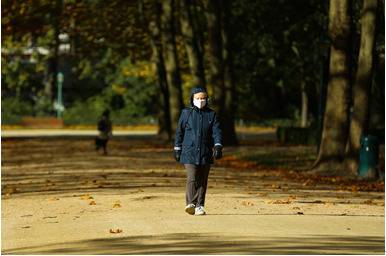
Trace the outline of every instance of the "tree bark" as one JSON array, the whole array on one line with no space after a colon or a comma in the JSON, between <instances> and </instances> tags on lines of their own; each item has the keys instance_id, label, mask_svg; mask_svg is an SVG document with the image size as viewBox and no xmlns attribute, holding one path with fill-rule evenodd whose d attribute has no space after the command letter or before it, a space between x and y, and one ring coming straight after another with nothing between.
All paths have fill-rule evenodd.
<instances>
[{"instance_id":1,"label":"tree bark","mask_svg":"<svg viewBox=\"0 0 386 256\"><path fill-rule=\"evenodd\" d=\"M377 13L377 0L364 0L363 5L361 21L361 36L359 54L358 65L355 82L353 88L353 110L350 123L350 130L347 149L346 162L346 169L352 173L357 173L359 165L359 159L360 141L361 135L367 132L369 123L369 97L372 83L373 65L373 59L375 39L376 11Z\"/></svg>"},{"instance_id":2,"label":"tree bark","mask_svg":"<svg viewBox=\"0 0 386 256\"><path fill-rule=\"evenodd\" d=\"M222 48L221 27L221 18L220 0L208 0L205 2L206 6L206 15L208 31L208 54L210 74L209 76L208 83L212 88L212 105L215 110L220 117L223 115L223 109L225 96L224 83L223 77L224 77Z\"/></svg>"},{"instance_id":3,"label":"tree bark","mask_svg":"<svg viewBox=\"0 0 386 256\"><path fill-rule=\"evenodd\" d=\"M308 96L306 90L306 84L304 78L304 71L302 67L301 69L301 82L300 80L301 86L301 118L300 127L304 127L303 128L307 127L308 115Z\"/></svg>"},{"instance_id":4,"label":"tree bark","mask_svg":"<svg viewBox=\"0 0 386 256\"><path fill-rule=\"evenodd\" d=\"M200 49L198 37L194 28L193 22L193 18L191 10L191 0L180 0L181 19L181 29L188 57L191 73L193 77L193 86L200 86L204 87L206 86L204 70L203 61L203 55Z\"/></svg>"},{"instance_id":5,"label":"tree bark","mask_svg":"<svg viewBox=\"0 0 386 256\"><path fill-rule=\"evenodd\" d=\"M314 172L330 175L336 175L340 174L347 175L348 173L343 171L342 163L344 159L346 146L348 135L348 108L349 86L348 55L346 51L348 45L348 41L350 33L350 18L348 14L349 0L330 0L329 20L329 31L332 43L330 61L330 73L327 91L327 98L320 149L317 159L313 167Z\"/></svg>"},{"instance_id":6,"label":"tree bark","mask_svg":"<svg viewBox=\"0 0 386 256\"><path fill-rule=\"evenodd\" d=\"M176 46L175 37L175 30L174 23L175 25L174 10L174 0L162 0L162 13L161 17L162 31L163 47L165 62L167 82L169 90L170 95L169 100L172 132L174 132L176 128L180 113L183 106L182 95L181 81L179 69L177 50Z\"/></svg>"},{"instance_id":7,"label":"tree bark","mask_svg":"<svg viewBox=\"0 0 386 256\"><path fill-rule=\"evenodd\" d=\"M205 41L204 32L202 28L205 27L203 23L202 25L200 21L200 17L199 13L205 13L201 11L203 10L199 10L198 3L198 1L194 1L192 5L192 20L193 28L197 37L199 49L200 53L201 51L202 56L205 56L205 46L204 48ZM203 61L203 65L205 68L205 64Z\"/></svg>"},{"instance_id":8,"label":"tree bark","mask_svg":"<svg viewBox=\"0 0 386 256\"><path fill-rule=\"evenodd\" d=\"M163 48L161 38L161 29L160 25L161 21L161 6L159 1L150 1L145 0L139 1L140 7L139 5L140 12L142 19L143 24L149 35L152 52L152 58L153 68L157 76L157 79L160 92L160 97L158 98L158 102L160 107L158 113L158 135L160 138L170 140L172 136L170 117L169 92L167 84L166 73L165 65L163 55ZM144 9L150 9L150 13L146 13ZM145 8L145 3L148 8Z\"/></svg>"},{"instance_id":9,"label":"tree bark","mask_svg":"<svg viewBox=\"0 0 386 256\"><path fill-rule=\"evenodd\" d=\"M222 54L224 70L224 87L225 91L224 98L224 104L221 118L222 122L223 140L225 145L237 145L237 140L235 128L235 124L236 96L236 92L233 73L233 62L232 55L231 44L229 36L229 30L230 4L229 0L222 0L222 15L221 19L222 23L221 29L222 43Z\"/></svg>"}]
</instances>

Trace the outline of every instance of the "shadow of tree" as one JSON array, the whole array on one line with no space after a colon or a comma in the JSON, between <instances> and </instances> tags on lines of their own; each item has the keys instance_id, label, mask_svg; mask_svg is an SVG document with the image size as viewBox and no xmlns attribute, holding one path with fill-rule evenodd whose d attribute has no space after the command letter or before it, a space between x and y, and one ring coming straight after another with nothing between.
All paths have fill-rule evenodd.
<instances>
[{"instance_id":1,"label":"shadow of tree","mask_svg":"<svg viewBox=\"0 0 386 256\"><path fill-rule=\"evenodd\" d=\"M5 254L68 254L384 254L384 237L368 236L354 236L350 237L330 236L289 237L255 237L251 236L239 237L225 236L221 234L212 234L172 233L174 234L160 235L124 236L100 239L85 240L68 243L45 244L37 246L10 249L1 252Z\"/></svg>"},{"instance_id":2,"label":"shadow of tree","mask_svg":"<svg viewBox=\"0 0 386 256\"><path fill-rule=\"evenodd\" d=\"M172 156L170 145L165 145L163 141L157 140L155 136L133 136L114 139L109 142L109 156L98 155L95 151L93 141L89 138L45 138L23 139L6 139L2 141L2 194L8 194L39 192L53 193L102 190L113 189L126 189L144 187L185 187L185 172L181 164L175 162ZM290 190L298 192L316 188L304 186L301 182L286 180L282 177L276 176L274 170L265 175L260 170L240 169L236 170L216 164L212 168L209 180L209 187L246 189L250 193L268 192L272 194L286 193ZM264 152L269 159L274 154L274 161L280 163L287 161L290 157L293 164L297 161L295 155L309 152L313 148L301 147L291 149L275 145L269 145L264 148L247 146L236 148L227 148L225 154L234 154L238 152L242 155L252 148L259 160L264 161ZM318 197L330 196L331 185L318 185Z\"/></svg>"}]
</instances>

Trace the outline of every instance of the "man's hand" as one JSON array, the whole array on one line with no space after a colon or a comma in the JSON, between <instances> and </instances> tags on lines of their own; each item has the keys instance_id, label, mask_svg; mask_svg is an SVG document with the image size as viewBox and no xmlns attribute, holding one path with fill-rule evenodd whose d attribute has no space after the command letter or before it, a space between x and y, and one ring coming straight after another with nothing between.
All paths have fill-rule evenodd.
<instances>
[{"instance_id":1,"label":"man's hand","mask_svg":"<svg viewBox=\"0 0 386 256\"><path fill-rule=\"evenodd\" d=\"M220 146L216 146L214 147L214 151L213 155L215 159L221 159L222 157L222 147Z\"/></svg>"},{"instance_id":2,"label":"man's hand","mask_svg":"<svg viewBox=\"0 0 386 256\"><path fill-rule=\"evenodd\" d=\"M177 162L179 162L180 161L181 151L182 150L174 150L174 157Z\"/></svg>"}]
</instances>

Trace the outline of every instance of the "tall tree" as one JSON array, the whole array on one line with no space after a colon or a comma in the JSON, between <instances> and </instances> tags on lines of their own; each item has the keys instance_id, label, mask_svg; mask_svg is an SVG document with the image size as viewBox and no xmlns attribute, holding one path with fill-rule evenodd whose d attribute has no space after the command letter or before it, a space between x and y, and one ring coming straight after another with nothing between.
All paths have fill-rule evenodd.
<instances>
[{"instance_id":1,"label":"tall tree","mask_svg":"<svg viewBox=\"0 0 386 256\"><path fill-rule=\"evenodd\" d=\"M208 31L208 55L210 75L209 74L208 82L212 88L212 100L213 106L216 111L221 118L224 104L224 82L223 78L224 76L222 48L221 27L221 17L220 0L208 0L205 2L206 6L206 15Z\"/></svg>"},{"instance_id":2,"label":"tall tree","mask_svg":"<svg viewBox=\"0 0 386 256\"><path fill-rule=\"evenodd\" d=\"M144 25L147 26L147 30L150 36L150 44L152 51L152 56L153 68L157 76L157 80L159 88L161 94L159 98L158 97L160 107L158 113L158 135L162 138L171 139L172 135L171 127L170 114L169 96L169 92L166 75L166 71L163 54L163 47L161 37L161 5L159 1L147 0L140 0L139 3L140 14L141 14ZM150 10L148 12L144 11L148 9Z\"/></svg>"},{"instance_id":3,"label":"tall tree","mask_svg":"<svg viewBox=\"0 0 386 256\"><path fill-rule=\"evenodd\" d=\"M163 47L165 62L167 82L169 90L170 96L169 98L171 122L173 131L175 130L183 104L182 95L181 80L179 68L178 59L175 36L175 19L174 15L175 9L175 0L162 0L162 13L161 17L162 31Z\"/></svg>"},{"instance_id":4,"label":"tall tree","mask_svg":"<svg viewBox=\"0 0 386 256\"><path fill-rule=\"evenodd\" d=\"M348 133L348 109L349 87L349 77L348 64L349 60L347 52L347 47L349 42L350 28L350 17L348 14L349 0L330 0L329 19L329 32L332 44L331 47L329 79L327 93L326 110L325 108L322 136L319 153L313 168L313 171L330 174L342 174L342 163L344 159Z\"/></svg>"},{"instance_id":5,"label":"tall tree","mask_svg":"<svg viewBox=\"0 0 386 256\"><path fill-rule=\"evenodd\" d=\"M301 66L300 71L300 78L301 104L301 118L300 127L305 127L307 126L308 116L308 95L306 89L306 83L304 75L304 70L303 66Z\"/></svg>"},{"instance_id":6,"label":"tall tree","mask_svg":"<svg viewBox=\"0 0 386 256\"><path fill-rule=\"evenodd\" d=\"M205 87L206 86L204 70L203 59L203 54L200 48L199 43L198 36L193 21L194 17L192 11L191 0L180 0L180 8L181 16L180 14L181 26L181 30L182 34L185 44L186 50L188 57L191 73L193 77L193 85Z\"/></svg>"},{"instance_id":7,"label":"tall tree","mask_svg":"<svg viewBox=\"0 0 386 256\"><path fill-rule=\"evenodd\" d=\"M235 96L236 92L233 74L233 62L231 54L231 45L228 31L229 27L228 21L230 14L230 2L226 1L212 0L206 0L206 15L208 30L208 54L210 70L209 84L212 86L213 96L213 105L218 115L223 133L224 143L226 145L233 145L237 144L237 141L234 122L235 105Z\"/></svg>"},{"instance_id":8,"label":"tall tree","mask_svg":"<svg viewBox=\"0 0 386 256\"><path fill-rule=\"evenodd\" d=\"M361 36L359 53L358 66L355 81L353 88L353 109L350 124L350 129L347 148L346 167L351 173L356 173L358 170L358 166L360 143L360 137L367 132L369 123L369 97L371 89L373 75L373 57L375 50L374 48L375 44L375 31L377 7L377 0L363 0L363 7L361 17Z\"/></svg>"},{"instance_id":9,"label":"tall tree","mask_svg":"<svg viewBox=\"0 0 386 256\"><path fill-rule=\"evenodd\" d=\"M234 121L235 117L236 107L236 92L233 71L232 44L229 35L229 18L231 14L231 2L228 0L223 0L222 3L221 29L222 43L222 54L224 70L223 75L224 73L223 81L225 93L224 98L225 96L222 114L220 118L222 122L222 128L224 140L224 144L229 145L237 145L237 140Z\"/></svg>"}]
</instances>

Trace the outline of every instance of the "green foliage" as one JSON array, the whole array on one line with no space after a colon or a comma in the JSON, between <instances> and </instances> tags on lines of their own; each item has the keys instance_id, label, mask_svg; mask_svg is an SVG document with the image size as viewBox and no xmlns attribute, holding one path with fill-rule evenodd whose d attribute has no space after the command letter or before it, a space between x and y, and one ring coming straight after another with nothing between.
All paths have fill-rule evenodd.
<instances>
[{"instance_id":1,"label":"green foliage","mask_svg":"<svg viewBox=\"0 0 386 256\"><path fill-rule=\"evenodd\" d=\"M1 120L3 124L19 124L22 116L33 115L32 104L28 102L22 101L17 97L8 97L6 98L2 98L1 101Z\"/></svg>"},{"instance_id":2,"label":"green foliage","mask_svg":"<svg viewBox=\"0 0 386 256\"><path fill-rule=\"evenodd\" d=\"M90 98L85 101L78 101L74 102L70 108L66 108L63 114L63 118L66 124L95 124L100 117L101 113L108 107L108 102L104 97L100 96L95 96Z\"/></svg>"},{"instance_id":3,"label":"green foliage","mask_svg":"<svg viewBox=\"0 0 386 256\"><path fill-rule=\"evenodd\" d=\"M285 0L275 1L274 8L271 0L251 1L239 0L233 2L231 24L233 33L237 33L237 36L232 37L233 53L235 57L234 64L239 98L238 117L245 119L294 118L300 107L300 81L306 81L306 89L310 97L310 110L315 115L318 99L316 95L321 78L321 56L320 45L321 35L326 32L327 14L326 1L320 0Z\"/></svg>"},{"instance_id":4,"label":"green foliage","mask_svg":"<svg viewBox=\"0 0 386 256\"><path fill-rule=\"evenodd\" d=\"M132 122L142 122L151 116L155 116L158 107L154 103L157 98L156 92L157 92L153 77L149 74L150 70L149 64L145 62L133 64L126 57L118 66L117 71L105 77L105 81L109 86L97 95L90 97L85 100L77 100L66 109L64 113L64 119L66 124L94 124L99 119L102 112L107 108L111 110L111 118L114 124L128 124Z\"/></svg>"},{"instance_id":5,"label":"green foliage","mask_svg":"<svg viewBox=\"0 0 386 256\"><path fill-rule=\"evenodd\" d=\"M49 65L54 55L55 43L55 35L64 33L68 35L71 48L69 52L59 52L59 71L65 71L65 83L63 90L65 108L64 117L67 123L95 123L104 108L111 108L114 122L125 123L146 117L155 116L158 110L158 88L150 68L151 49L148 34L141 21L136 1L117 0L107 1L100 0L86 1L52 1L48 0L18 1L4 0L2 4L2 91L6 106L15 104L19 107L2 109L3 122L15 122L24 110L26 115L52 115L52 100L42 94L44 86L53 75ZM231 28L231 44L238 98L237 107L237 118L249 122L255 122L268 125L293 124L298 122L301 104L300 83L305 81L311 115L317 116L323 65L321 43L327 37L328 13L328 0L261 0L257 1L243 0L234 0L232 4L229 20ZM190 72L185 49L177 23L177 45L184 90L184 100L188 99L188 92L192 85ZM196 29L203 37L200 46L205 50L208 36L205 26L204 3L198 0L195 5L198 22ZM376 106L383 106L384 100L384 74L378 67L375 75L377 83L374 94L377 98ZM384 55L384 8L380 8L381 19L377 41L377 54ZM355 0L352 4L353 30L358 36L361 1ZM358 40L353 40L352 60L355 60ZM147 10L148 19L154 14L154 10ZM49 54L39 54L39 49L45 49ZM207 76L210 70L205 70ZM7 99L10 94L13 98Z\"/></svg>"}]
</instances>

